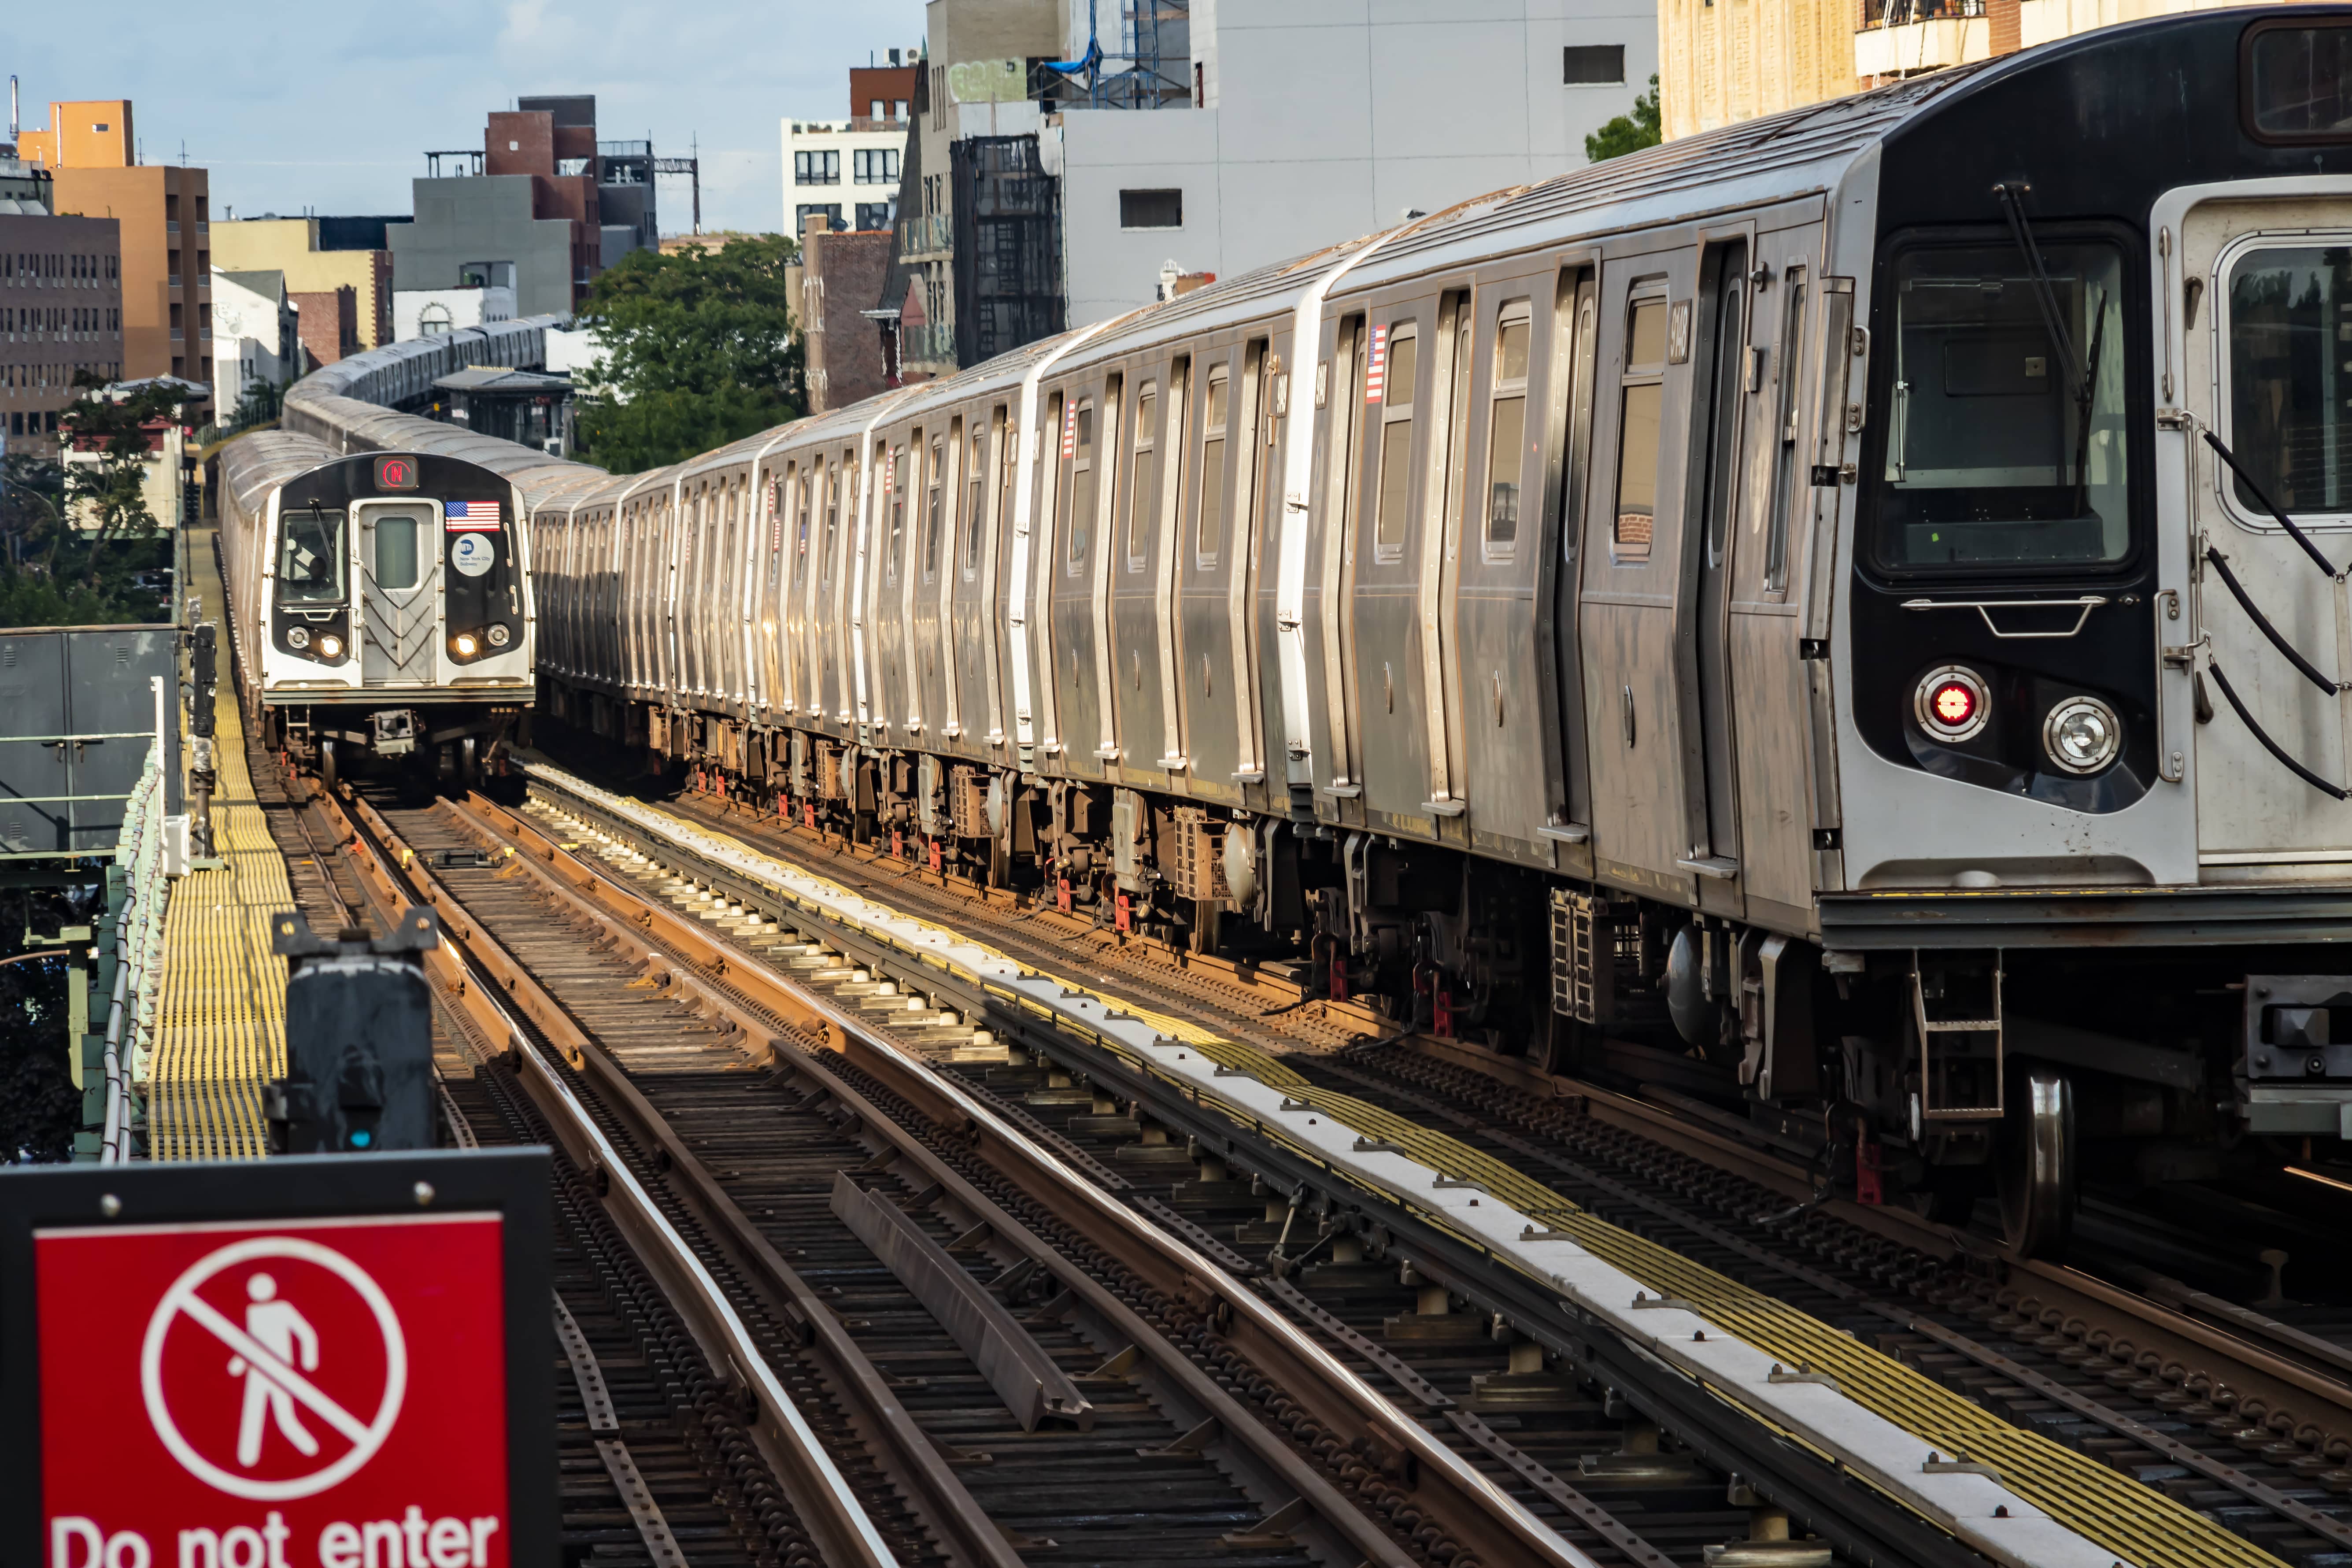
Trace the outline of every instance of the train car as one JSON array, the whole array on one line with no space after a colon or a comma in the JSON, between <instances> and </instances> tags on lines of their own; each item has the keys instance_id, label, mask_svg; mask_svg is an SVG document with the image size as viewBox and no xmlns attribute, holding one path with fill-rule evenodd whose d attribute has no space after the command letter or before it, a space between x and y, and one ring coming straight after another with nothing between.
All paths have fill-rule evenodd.
<instances>
[{"instance_id":1,"label":"train car","mask_svg":"<svg viewBox=\"0 0 2352 1568\"><path fill-rule=\"evenodd\" d=\"M267 431L233 443L221 454L220 534L229 625L249 724L330 782L359 757L418 766L452 782L470 784L535 702L535 629L523 495L508 476L438 452L371 451L341 457L309 437Z\"/></svg>"},{"instance_id":2,"label":"train car","mask_svg":"<svg viewBox=\"0 0 2352 1568\"><path fill-rule=\"evenodd\" d=\"M1610 1082L1816 1154L1837 1191L1957 1218L1991 1196L2021 1250L2062 1250L2083 1183L2126 1187L2339 1153L2352 1128L2352 608L2338 565L2352 522L2342 343L2352 342L2352 7L2312 5L2189 14L2123 26L1718 131L1471 202L747 442L533 514L562 549L578 636L554 684L583 727L803 821L1293 978L1412 1029Z\"/></svg>"}]
</instances>

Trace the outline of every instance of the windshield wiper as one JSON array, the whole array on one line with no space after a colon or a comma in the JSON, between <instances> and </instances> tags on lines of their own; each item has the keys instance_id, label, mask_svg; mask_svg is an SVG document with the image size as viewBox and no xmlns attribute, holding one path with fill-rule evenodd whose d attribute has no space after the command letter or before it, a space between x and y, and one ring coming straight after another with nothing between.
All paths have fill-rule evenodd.
<instances>
[{"instance_id":1,"label":"windshield wiper","mask_svg":"<svg viewBox=\"0 0 2352 1568\"><path fill-rule=\"evenodd\" d=\"M2107 295L2102 290L2095 314L2088 363L2078 361L2055 290L2022 208L2022 195L2030 186L2002 183L1994 187L2024 261L2045 328L2058 352L2077 407L2078 437L2074 462L2076 474L2074 510L2079 517L2087 510L2087 455L2098 361L2103 343Z\"/></svg>"}]
</instances>

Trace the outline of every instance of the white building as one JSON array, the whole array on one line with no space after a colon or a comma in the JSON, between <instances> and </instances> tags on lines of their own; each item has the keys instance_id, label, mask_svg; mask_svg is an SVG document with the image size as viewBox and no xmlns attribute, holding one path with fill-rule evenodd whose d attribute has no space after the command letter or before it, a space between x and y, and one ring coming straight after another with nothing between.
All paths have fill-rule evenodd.
<instances>
[{"instance_id":1,"label":"white building","mask_svg":"<svg viewBox=\"0 0 2352 1568\"><path fill-rule=\"evenodd\" d=\"M575 376L581 371L602 364L606 356L606 348L596 331L590 328L569 329L550 327L543 333L544 370L550 374Z\"/></svg>"},{"instance_id":2,"label":"white building","mask_svg":"<svg viewBox=\"0 0 2352 1568\"><path fill-rule=\"evenodd\" d=\"M786 233L800 235L807 216L820 213L855 231L889 228L898 191L901 156L908 129L902 107L893 104L893 118L832 121L787 121L782 122L783 178L782 210Z\"/></svg>"},{"instance_id":3,"label":"white building","mask_svg":"<svg viewBox=\"0 0 2352 1568\"><path fill-rule=\"evenodd\" d=\"M504 284L449 289L395 290L393 297L395 342L515 319L517 311L516 289Z\"/></svg>"},{"instance_id":4,"label":"white building","mask_svg":"<svg viewBox=\"0 0 2352 1568\"><path fill-rule=\"evenodd\" d=\"M1186 37L1163 25L1163 39L1186 52L1162 60L1162 80L1191 85L1169 108L1128 110L1061 105L1041 132L1040 160L1060 177L1069 326L1108 319L1155 299L1163 265L1224 277L1396 224L1407 210L1433 211L1491 191L1538 182L1585 163L1584 137L1629 110L1658 68L1658 22L1654 0L1495 0L1469 8L1454 0L1328 0L1315 5L1193 5ZM1066 0L1065 59L1084 58L1088 47L1087 0ZM1106 53L1132 53L1131 42L1104 37Z\"/></svg>"},{"instance_id":5,"label":"white building","mask_svg":"<svg viewBox=\"0 0 2352 1568\"><path fill-rule=\"evenodd\" d=\"M257 384L282 389L302 374L299 314L279 271L234 271L212 269L213 383L215 389L215 417L226 425Z\"/></svg>"}]
</instances>

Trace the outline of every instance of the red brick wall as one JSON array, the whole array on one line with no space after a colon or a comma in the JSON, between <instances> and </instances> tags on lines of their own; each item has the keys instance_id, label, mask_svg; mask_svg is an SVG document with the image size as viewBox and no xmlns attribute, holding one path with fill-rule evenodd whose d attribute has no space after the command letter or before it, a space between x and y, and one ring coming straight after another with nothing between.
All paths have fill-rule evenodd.
<instances>
[{"instance_id":1,"label":"red brick wall","mask_svg":"<svg viewBox=\"0 0 2352 1568\"><path fill-rule=\"evenodd\" d=\"M359 349L357 290L347 284L331 291L289 291L289 298L297 305L300 342L315 367L333 363Z\"/></svg>"},{"instance_id":2,"label":"red brick wall","mask_svg":"<svg viewBox=\"0 0 2352 1568\"><path fill-rule=\"evenodd\" d=\"M896 103L905 101L911 115L917 78L916 67L850 68L850 115L855 118L868 118L873 101L882 100L884 117L889 116Z\"/></svg>"},{"instance_id":3,"label":"red brick wall","mask_svg":"<svg viewBox=\"0 0 2352 1568\"><path fill-rule=\"evenodd\" d=\"M485 173L489 175L528 174L553 176L555 167L552 117L548 111L499 111L489 114L486 134Z\"/></svg>"},{"instance_id":4,"label":"red brick wall","mask_svg":"<svg viewBox=\"0 0 2352 1568\"><path fill-rule=\"evenodd\" d=\"M817 235L808 261L812 276L821 280L823 317L822 344L812 344L811 366L824 371L824 385L816 409L838 408L880 393L888 385L879 326L862 313L880 299L896 237L892 230Z\"/></svg>"}]
</instances>

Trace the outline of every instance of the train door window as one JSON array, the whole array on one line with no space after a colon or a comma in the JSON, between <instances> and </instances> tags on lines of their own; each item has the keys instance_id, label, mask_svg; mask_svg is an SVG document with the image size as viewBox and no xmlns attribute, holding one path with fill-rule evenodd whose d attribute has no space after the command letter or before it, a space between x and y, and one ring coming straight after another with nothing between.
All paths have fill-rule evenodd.
<instances>
[{"instance_id":1,"label":"train door window","mask_svg":"<svg viewBox=\"0 0 2352 1568\"><path fill-rule=\"evenodd\" d=\"M1077 403L1069 419L1066 455L1071 462L1066 524L1067 570L1076 574L1087 556L1095 504L1094 441L1095 404L1089 399Z\"/></svg>"},{"instance_id":2,"label":"train door window","mask_svg":"<svg viewBox=\"0 0 2352 1568\"><path fill-rule=\"evenodd\" d=\"M823 479L824 496L824 531L819 575L820 584L829 586L832 583L838 539L842 474L845 471L838 463L826 466Z\"/></svg>"},{"instance_id":3,"label":"train door window","mask_svg":"<svg viewBox=\"0 0 2352 1568\"><path fill-rule=\"evenodd\" d=\"M1764 562L1766 594L1776 597L1786 595L1789 574L1789 541L1792 516L1801 502L1810 476L1799 461L1800 381L1803 326L1810 283L1803 268L1789 267L1784 275L1785 289L1779 339L1769 351L1775 356L1777 386L1774 414L1775 467Z\"/></svg>"},{"instance_id":4,"label":"train door window","mask_svg":"<svg viewBox=\"0 0 2352 1568\"><path fill-rule=\"evenodd\" d=\"M1367 373L1365 401L1381 406L1378 488L1375 537L1375 560L1400 560L1412 512L1411 456L1418 342L1412 323L1373 328L1370 358Z\"/></svg>"},{"instance_id":5,"label":"train door window","mask_svg":"<svg viewBox=\"0 0 2352 1568\"><path fill-rule=\"evenodd\" d=\"M1136 409L1129 513L1125 554L1126 570L1130 574L1142 572L1148 564L1148 550L1159 502L1159 479L1156 462L1158 397L1156 383L1144 383L1139 394Z\"/></svg>"},{"instance_id":6,"label":"train door window","mask_svg":"<svg viewBox=\"0 0 2352 1568\"><path fill-rule=\"evenodd\" d=\"M1618 475L1612 542L1614 558L1623 563L1648 560L1654 533L1656 487L1659 468L1667 332L1668 303L1663 293L1630 300L1621 389Z\"/></svg>"},{"instance_id":7,"label":"train door window","mask_svg":"<svg viewBox=\"0 0 2352 1568\"><path fill-rule=\"evenodd\" d=\"M278 567L277 600L281 604L337 604L345 599L345 513L340 510L325 510L315 503L282 510L280 521L281 544Z\"/></svg>"},{"instance_id":8,"label":"train door window","mask_svg":"<svg viewBox=\"0 0 2352 1568\"><path fill-rule=\"evenodd\" d=\"M796 555L805 562L810 542L811 490L814 482L814 476L808 468L795 464L793 474L795 511L794 533Z\"/></svg>"},{"instance_id":9,"label":"train door window","mask_svg":"<svg viewBox=\"0 0 2352 1568\"><path fill-rule=\"evenodd\" d=\"M944 443L936 438L930 443L926 505L922 577L926 583L936 581L940 563L942 514L942 488L944 481Z\"/></svg>"},{"instance_id":10,"label":"train door window","mask_svg":"<svg viewBox=\"0 0 2352 1568\"><path fill-rule=\"evenodd\" d=\"M1708 250L1715 275L1715 321L1706 421L1708 442L1704 451L1706 496L1702 512L1706 569L1720 572L1727 558L1730 521L1736 499L1741 402L1743 396L1746 329L1745 244L1735 244Z\"/></svg>"},{"instance_id":11,"label":"train door window","mask_svg":"<svg viewBox=\"0 0 2352 1568\"><path fill-rule=\"evenodd\" d=\"M1210 368L1203 405L1202 444L1200 474L1201 496L1195 543L1197 563L1203 568L1214 568L1222 548L1227 484L1225 458L1230 372L1227 364L1218 363Z\"/></svg>"},{"instance_id":12,"label":"train door window","mask_svg":"<svg viewBox=\"0 0 2352 1568\"><path fill-rule=\"evenodd\" d=\"M2347 397L2352 397L2352 374L2347 374L2345 344L2352 342L2352 253L2339 241L2326 246L2270 245L2246 249L2226 263L2226 366L2229 438L2244 473L2232 475L2231 488L2240 509L2252 518L2266 517L2265 499L2293 516L2335 518L2352 512L2352 419L2346 418Z\"/></svg>"},{"instance_id":13,"label":"train door window","mask_svg":"<svg viewBox=\"0 0 2352 1568\"><path fill-rule=\"evenodd\" d=\"M1485 553L1490 561L1507 561L1515 555L1519 520L1523 448L1525 443L1531 307L1528 300L1506 303L1499 316L1493 357L1488 450L1486 466L1487 502L1485 527Z\"/></svg>"},{"instance_id":14,"label":"train door window","mask_svg":"<svg viewBox=\"0 0 2352 1568\"><path fill-rule=\"evenodd\" d=\"M377 589L395 592L414 589L419 581L421 520L415 512L379 510L373 516L373 574Z\"/></svg>"},{"instance_id":15,"label":"train door window","mask_svg":"<svg viewBox=\"0 0 2352 1568\"><path fill-rule=\"evenodd\" d=\"M968 478L964 513L961 521L961 560L963 575L968 581L975 574L979 561L986 468L987 436L976 427L970 436L966 471Z\"/></svg>"},{"instance_id":16,"label":"train door window","mask_svg":"<svg viewBox=\"0 0 2352 1568\"><path fill-rule=\"evenodd\" d=\"M887 460L887 478L890 509L887 566L887 580L893 583L898 580L908 498L907 449L903 445L891 448ZM920 433L916 431L914 438L919 444Z\"/></svg>"},{"instance_id":17,"label":"train door window","mask_svg":"<svg viewBox=\"0 0 2352 1568\"><path fill-rule=\"evenodd\" d=\"M1015 503L1019 457L1020 430L1009 418L1006 409L1000 405L994 416L999 457L996 513L1000 526L1011 526ZM977 564L978 554L976 539L973 562Z\"/></svg>"}]
</instances>

